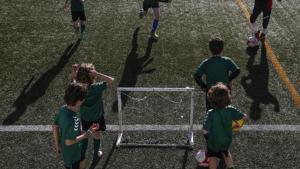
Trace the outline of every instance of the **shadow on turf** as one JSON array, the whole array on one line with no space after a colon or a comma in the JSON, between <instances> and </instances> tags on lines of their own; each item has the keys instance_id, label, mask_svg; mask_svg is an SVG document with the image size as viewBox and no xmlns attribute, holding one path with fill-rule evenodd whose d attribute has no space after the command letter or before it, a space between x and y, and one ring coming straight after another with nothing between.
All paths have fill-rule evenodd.
<instances>
[{"instance_id":1,"label":"shadow on turf","mask_svg":"<svg viewBox=\"0 0 300 169\"><path fill-rule=\"evenodd\" d=\"M274 96L270 93L268 88L269 74L269 69L267 59L266 51L264 43L260 46L262 46L261 50L260 63L259 65L254 65L254 63L255 57L259 48L259 46L254 48L248 48L247 47L246 52L249 56L249 58L247 64L247 69L249 73L247 76L243 76L241 80L241 83L246 92L247 96L253 100L252 104L250 108L250 118L254 120L259 120L261 117L261 113L262 111L260 107L260 104L273 104L274 106L274 111L279 112L280 108L279 103L275 96Z\"/></svg>"},{"instance_id":2,"label":"shadow on turf","mask_svg":"<svg viewBox=\"0 0 300 169\"><path fill-rule=\"evenodd\" d=\"M37 79L34 84L30 84L35 80L34 76L30 79L23 89L21 93L18 97L13 104L13 107L15 107L15 111L14 111L5 118L3 122L3 125L10 125L14 123L25 113L27 106L37 101L40 97L44 95L51 82L56 76L65 66L68 62L70 58L74 53L78 47L81 41L82 40L76 40L78 41L74 44L76 45L71 44L65 49L64 53L61 57L57 64L55 66L48 70Z\"/></svg>"},{"instance_id":3,"label":"shadow on turf","mask_svg":"<svg viewBox=\"0 0 300 169\"><path fill-rule=\"evenodd\" d=\"M136 28L133 35L132 44L132 48L126 60L124 70L120 81L118 87L135 87L137 82L138 76L142 74L147 74L152 73L156 70L154 69L144 69L154 60L153 56L151 59L151 52L153 43L157 41L149 37L145 54L143 57L139 57L138 52L137 54L138 45L137 40L138 42L138 35L140 27ZM127 101L129 92L123 92L121 95L122 102L122 106L124 107ZM119 111L118 110L118 103L117 99L113 102L112 110L115 112Z\"/></svg>"}]
</instances>

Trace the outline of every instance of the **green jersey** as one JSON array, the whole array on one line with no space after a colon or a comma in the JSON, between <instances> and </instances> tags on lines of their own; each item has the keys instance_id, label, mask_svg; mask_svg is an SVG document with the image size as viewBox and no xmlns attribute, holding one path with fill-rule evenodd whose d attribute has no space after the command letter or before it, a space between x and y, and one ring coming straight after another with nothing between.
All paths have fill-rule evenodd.
<instances>
[{"instance_id":1,"label":"green jersey","mask_svg":"<svg viewBox=\"0 0 300 169\"><path fill-rule=\"evenodd\" d=\"M235 64L233 60L227 57L221 56L213 56L208 59L204 60L198 67L195 74L199 77L201 77L204 75L206 75L206 84L208 89L212 87L214 85L219 82L223 82L224 84L228 84L229 82L229 73L232 72L233 72L240 68Z\"/></svg>"},{"instance_id":2,"label":"green jersey","mask_svg":"<svg viewBox=\"0 0 300 169\"><path fill-rule=\"evenodd\" d=\"M104 116L104 110L102 96L103 91L107 88L107 83L105 82L99 82L91 85L88 90L87 94L83 103L80 108L81 118L82 119L85 121L95 121Z\"/></svg>"},{"instance_id":3,"label":"green jersey","mask_svg":"<svg viewBox=\"0 0 300 169\"><path fill-rule=\"evenodd\" d=\"M71 12L83 12L84 10L84 4L82 3L85 3L81 0L71 0Z\"/></svg>"},{"instance_id":4,"label":"green jersey","mask_svg":"<svg viewBox=\"0 0 300 169\"><path fill-rule=\"evenodd\" d=\"M59 126L59 133L60 143L62 150L63 159L66 166L70 166L74 163L80 160L81 156L81 147L80 142L68 146L64 144L66 140L75 140L77 136L81 135L80 126L80 121L78 117L77 118L76 113L68 109L67 106L62 106L59 110L54 119L54 124Z\"/></svg>"},{"instance_id":5,"label":"green jersey","mask_svg":"<svg viewBox=\"0 0 300 169\"><path fill-rule=\"evenodd\" d=\"M208 131L208 148L215 152L228 150L231 144L232 140L232 120L238 120L243 118L244 116L241 112L232 106L228 106L228 107L221 109L212 109L207 112L207 114L203 127L204 130Z\"/></svg>"}]
</instances>

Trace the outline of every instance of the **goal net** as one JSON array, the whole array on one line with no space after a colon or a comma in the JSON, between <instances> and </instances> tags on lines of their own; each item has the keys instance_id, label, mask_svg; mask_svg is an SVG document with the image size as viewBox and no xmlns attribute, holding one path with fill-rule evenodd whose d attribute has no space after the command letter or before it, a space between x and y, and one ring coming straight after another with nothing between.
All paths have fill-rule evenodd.
<instances>
[{"instance_id":1,"label":"goal net","mask_svg":"<svg viewBox=\"0 0 300 169\"><path fill-rule=\"evenodd\" d=\"M125 146L126 147L132 146L137 147L141 146L144 147L165 147L190 148L194 145L193 134L193 124L194 102L194 88L136 88L120 87L117 90L119 127L118 138L116 144L117 147Z\"/></svg>"}]
</instances>

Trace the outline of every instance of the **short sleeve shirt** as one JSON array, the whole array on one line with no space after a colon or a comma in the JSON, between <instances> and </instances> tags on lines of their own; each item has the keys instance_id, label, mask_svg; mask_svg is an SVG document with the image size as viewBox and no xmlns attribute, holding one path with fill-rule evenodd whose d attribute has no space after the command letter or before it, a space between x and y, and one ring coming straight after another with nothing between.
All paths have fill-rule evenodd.
<instances>
[{"instance_id":1,"label":"short sleeve shirt","mask_svg":"<svg viewBox=\"0 0 300 169\"><path fill-rule=\"evenodd\" d=\"M206 75L206 79L207 87L210 88L214 85L219 82L223 82L224 84L228 84L229 82L229 73L232 72L233 72L240 68L237 66L233 60L228 57L220 56L214 56L210 58L203 61L198 67L196 71L196 75L200 77L201 77L204 75Z\"/></svg>"},{"instance_id":2,"label":"short sleeve shirt","mask_svg":"<svg viewBox=\"0 0 300 169\"><path fill-rule=\"evenodd\" d=\"M80 121L75 112L73 112L66 107L68 106L62 106L59 110L59 112L55 115L54 120L54 124L59 126L60 136L60 141L62 148L63 159L66 166L70 166L74 163L80 160L81 156L81 153L80 142L74 144L69 146L65 145L65 141L68 140L75 140L77 136L79 136L81 132L80 129Z\"/></svg>"},{"instance_id":3,"label":"short sleeve shirt","mask_svg":"<svg viewBox=\"0 0 300 169\"><path fill-rule=\"evenodd\" d=\"M229 106L223 109L212 109L207 112L207 114L203 127L204 130L208 131L208 145L209 149L210 149L217 152L220 151L224 151L228 150L231 144L232 140L232 120L238 120L243 118L244 116L241 112L232 106Z\"/></svg>"},{"instance_id":4,"label":"short sleeve shirt","mask_svg":"<svg viewBox=\"0 0 300 169\"><path fill-rule=\"evenodd\" d=\"M81 106L80 109L81 118L86 121L95 121L104 116L103 98L102 97L103 92L107 87L107 83L105 82L99 82L91 85L88 90L85 100Z\"/></svg>"}]
</instances>

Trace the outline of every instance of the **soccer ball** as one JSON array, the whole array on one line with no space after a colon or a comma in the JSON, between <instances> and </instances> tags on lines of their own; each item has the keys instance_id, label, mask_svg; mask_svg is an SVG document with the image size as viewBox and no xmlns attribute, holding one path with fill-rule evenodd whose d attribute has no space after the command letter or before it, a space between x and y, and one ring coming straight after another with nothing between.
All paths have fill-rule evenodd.
<instances>
[{"instance_id":1,"label":"soccer ball","mask_svg":"<svg viewBox=\"0 0 300 169\"><path fill-rule=\"evenodd\" d=\"M232 123L232 130L236 132L239 131L240 131L240 130L243 126L245 122L245 120L243 119L239 119L241 120L233 120Z\"/></svg>"},{"instance_id":2,"label":"soccer ball","mask_svg":"<svg viewBox=\"0 0 300 169\"><path fill-rule=\"evenodd\" d=\"M204 162L206 158L206 154L205 150L199 150L196 154L195 159L196 157L197 162L202 163Z\"/></svg>"},{"instance_id":3,"label":"soccer ball","mask_svg":"<svg viewBox=\"0 0 300 169\"><path fill-rule=\"evenodd\" d=\"M259 46L260 42L259 39L258 39L254 36L250 36L247 40L247 42L246 43L248 47L254 47Z\"/></svg>"}]
</instances>

